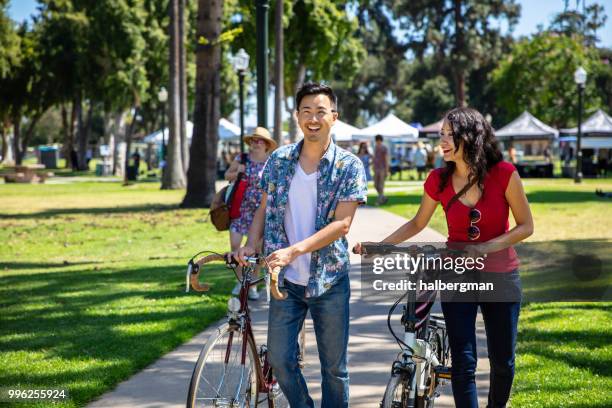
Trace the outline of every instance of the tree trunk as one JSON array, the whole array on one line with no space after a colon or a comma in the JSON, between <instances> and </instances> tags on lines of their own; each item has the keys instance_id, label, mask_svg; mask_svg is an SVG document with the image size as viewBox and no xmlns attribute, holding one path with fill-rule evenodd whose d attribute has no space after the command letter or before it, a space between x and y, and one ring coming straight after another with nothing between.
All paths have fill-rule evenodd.
<instances>
[{"instance_id":1,"label":"tree trunk","mask_svg":"<svg viewBox=\"0 0 612 408\"><path fill-rule=\"evenodd\" d=\"M112 133L110 137L109 143L109 147L111 155L112 174L116 176L119 168L118 164L118 151L117 147L121 139L119 135L121 135L121 126L124 116L124 112L117 112L114 117L114 121L112 129Z\"/></svg>"},{"instance_id":2,"label":"tree trunk","mask_svg":"<svg viewBox=\"0 0 612 408\"><path fill-rule=\"evenodd\" d=\"M70 127L68 121L68 114L65 103L62 103L61 106L62 130L63 139L62 146L62 154L65 159L65 168L71 168L71 159L70 154L73 148L73 141L71 138Z\"/></svg>"},{"instance_id":3,"label":"tree trunk","mask_svg":"<svg viewBox=\"0 0 612 408\"><path fill-rule=\"evenodd\" d=\"M129 185L128 174L128 168L130 160L130 154L132 139L134 128L136 123L139 110L138 102L132 109L134 113L132 120L130 124L126 129L125 142L126 140L126 152L124 166L124 185Z\"/></svg>"},{"instance_id":4,"label":"tree trunk","mask_svg":"<svg viewBox=\"0 0 612 408\"><path fill-rule=\"evenodd\" d=\"M290 114L289 129L289 137L291 143L295 143L297 134L298 128L296 113L297 108L295 99L293 103L295 105L291 109L288 104L287 99L285 99L285 104L287 112ZM295 83L293 87L293 96L297 95L297 92L301 87L303 85L306 73L306 67L304 63L299 63L298 69Z\"/></svg>"},{"instance_id":5,"label":"tree trunk","mask_svg":"<svg viewBox=\"0 0 612 408\"><path fill-rule=\"evenodd\" d=\"M282 145L282 108L284 80L284 75L283 32L283 11L284 0L277 0L275 8L275 60L274 73L275 93L274 116L274 138L279 147Z\"/></svg>"},{"instance_id":6,"label":"tree trunk","mask_svg":"<svg viewBox=\"0 0 612 408\"><path fill-rule=\"evenodd\" d=\"M179 189L185 187L185 174L183 170L181 147L181 137L180 124L181 120L180 111L180 81L179 74L180 70L179 45L179 26L178 22L179 12L179 0L171 0L169 8L170 14L169 34L170 47L169 45L170 53L169 59L170 67L169 102L169 137L166 166L163 173L161 189Z\"/></svg>"},{"instance_id":7,"label":"tree trunk","mask_svg":"<svg viewBox=\"0 0 612 408\"><path fill-rule=\"evenodd\" d=\"M30 122L27 128L24 136L22 139L22 150L24 153L27 152L27 148L36 125L45 112L41 112L36 114L32 117Z\"/></svg>"},{"instance_id":8,"label":"tree trunk","mask_svg":"<svg viewBox=\"0 0 612 408\"><path fill-rule=\"evenodd\" d=\"M194 115L194 132L190 149L191 160L187 176L187 192L180 206L192 208L204 208L210 206L215 190L218 135L218 125L220 117L220 90L221 46L216 42L221 32L222 26L223 0L198 0L197 38L204 37L210 41L209 45L199 45L196 52L196 89Z\"/></svg>"},{"instance_id":9,"label":"tree trunk","mask_svg":"<svg viewBox=\"0 0 612 408\"><path fill-rule=\"evenodd\" d=\"M13 147L15 159L15 165L22 165L23 153L21 150L21 128L20 124L21 120L21 116L20 112L14 112L12 116L13 130Z\"/></svg>"},{"instance_id":10,"label":"tree trunk","mask_svg":"<svg viewBox=\"0 0 612 408\"><path fill-rule=\"evenodd\" d=\"M83 122L82 107L79 109L79 113L78 138L78 169L82 171L89 170L87 159L87 154L89 138L91 127L92 116L93 110L93 102L89 101L86 120ZM80 105L83 103L80 101Z\"/></svg>"},{"instance_id":11,"label":"tree trunk","mask_svg":"<svg viewBox=\"0 0 612 408\"><path fill-rule=\"evenodd\" d=\"M78 167L78 163L72 163L72 152L75 148L75 125L78 125L77 121L80 108L80 101L78 96L73 99L71 109L69 127L69 132L68 139L69 137L68 155L66 163L66 168L71 168Z\"/></svg>"},{"instance_id":12,"label":"tree trunk","mask_svg":"<svg viewBox=\"0 0 612 408\"><path fill-rule=\"evenodd\" d=\"M8 152L7 139L8 139L4 122L0 123L0 134L2 145L0 161L0 163L4 162L5 159Z\"/></svg>"},{"instance_id":13,"label":"tree trunk","mask_svg":"<svg viewBox=\"0 0 612 408\"><path fill-rule=\"evenodd\" d=\"M461 55L464 55L465 42L464 35L464 22L461 8L463 0L454 0L455 39L455 44L452 50L452 55L451 60L455 60L453 64L453 69L455 84L455 99L457 107L463 107L466 105L465 92L465 73L463 65L461 61Z\"/></svg>"},{"instance_id":14,"label":"tree trunk","mask_svg":"<svg viewBox=\"0 0 612 408\"><path fill-rule=\"evenodd\" d=\"M179 15L178 24L179 22L179 69L180 91L180 110L181 152L183 171L185 175L187 172L189 161L189 151L188 136L186 132L187 112L187 72L185 42L185 9L186 7L185 0L180 0Z\"/></svg>"}]
</instances>

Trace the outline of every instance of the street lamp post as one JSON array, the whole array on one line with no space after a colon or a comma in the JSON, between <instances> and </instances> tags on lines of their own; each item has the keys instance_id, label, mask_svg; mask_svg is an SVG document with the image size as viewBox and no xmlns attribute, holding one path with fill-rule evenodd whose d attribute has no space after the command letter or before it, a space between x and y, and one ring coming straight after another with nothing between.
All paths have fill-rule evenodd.
<instances>
[{"instance_id":1,"label":"street lamp post","mask_svg":"<svg viewBox=\"0 0 612 408\"><path fill-rule=\"evenodd\" d=\"M268 22L269 0L257 0L256 7L256 45L257 83L257 108L258 126L267 127L268 77Z\"/></svg>"},{"instance_id":2,"label":"street lamp post","mask_svg":"<svg viewBox=\"0 0 612 408\"><path fill-rule=\"evenodd\" d=\"M158 93L158 99L162 106L161 124L162 130L162 153L161 157L164 162L166 158L166 153L165 130L165 119L166 113L165 104L168 98L168 93L165 87L162 87Z\"/></svg>"},{"instance_id":3,"label":"street lamp post","mask_svg":"<svg viewBox=\"0 0 612 408\"><path fill-rule=\"evenodd\" d=\"M238 74L239 80L239 104L240 126L240 145L241 153L244 153L244 142L243 140L245 131L244 126L244 77L248 68L249 64L249 56L244 49L241 48L238 52L233 59L233 64Z\"/></svg>"},{"instance_id":4,"label":"street lamp post","mask_svg":"<svg viewBox=\"0 0 612 408\"><path fill-rule=\"evenodd\" d=\"M577 155L575 175L574 183L581 183L582 179L582 153L581 146L582 128L581 130L582 122L583 98L583 94L587 77L587 72L581 65L574 73L574 80L577 85L578 89L578 118L577 137L577 141L576 145Z\"/></svg>"}]
</instances>

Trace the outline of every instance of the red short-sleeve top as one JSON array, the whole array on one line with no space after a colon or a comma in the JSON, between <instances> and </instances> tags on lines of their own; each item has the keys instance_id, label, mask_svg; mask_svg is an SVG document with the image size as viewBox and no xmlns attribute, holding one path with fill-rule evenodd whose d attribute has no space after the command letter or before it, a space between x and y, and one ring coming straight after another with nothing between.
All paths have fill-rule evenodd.
<instances>
[{"instance_id":1,"label":"red short-sleeve top","mask_svg":"<svg viewBox=\"0 0 612 408\"><path fill-rule=\"evenodd\" d=\"M480 237L472 242L484 242L504 234L509 228L509 204L506 199L505 194L510 178L516 169L510 162L500 161L491 168L485 177L482 195L474 207L481 212L481 220L474 224L480 229ZM432 170L426 180L424 186L425 192L433 199L440 202L445 210L448 230L448 242L471 242L468 237L468 229L470 225L470 208L458 200L446 211L448 203L456 193L450 179L441 193L439 189L441 172L446 170L443 168ZM510 271L518 268L518 259L513 248L508 248L504 257L503 265L487 265L487 270ZM487 264L491 263L495 259L490 259Z\"/></svg>"}]
</instances>

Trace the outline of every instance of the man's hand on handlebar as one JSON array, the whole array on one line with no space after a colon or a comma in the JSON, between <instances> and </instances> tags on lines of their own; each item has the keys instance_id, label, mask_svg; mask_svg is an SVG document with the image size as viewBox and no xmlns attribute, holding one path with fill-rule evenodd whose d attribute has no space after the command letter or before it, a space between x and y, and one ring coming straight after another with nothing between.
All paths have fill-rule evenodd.
<instances>
[{"instance_id":1,"label":"man's hand on handlebar","mask_svg":"<svg viewBox=\"0 0 612 408\"><path fill-rule=\"evenodd\" d=\"M357 242L354 246L352 250L353 253L358 255L362 253L362 246L360 242Z\"/></svg>"},{"instance_id":2,"label":"man's hand on handlebar","mask_svg":"<svg viewBox=\"0 0 612 408\"><path fill-rule=\"evenodd\" d=\"M241 266L247 266L248 264L245 258L248 257L253 256L257 251L253 248L249 246L244 246L233 252L232 255L238 262Z\"/></svg>"}]
</instances>

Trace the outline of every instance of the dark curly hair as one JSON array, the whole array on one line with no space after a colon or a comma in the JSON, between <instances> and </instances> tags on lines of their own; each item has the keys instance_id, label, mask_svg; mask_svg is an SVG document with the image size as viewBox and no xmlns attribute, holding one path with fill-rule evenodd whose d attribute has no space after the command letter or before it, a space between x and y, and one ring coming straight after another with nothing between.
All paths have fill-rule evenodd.
<instances>
[{"instance_id":1,"label":"dark curly hair","mask_svg":"<svg viewBox=\"0 0 612 408\"><path fill-rule=\"evenodd\" d=\"M474 109L465 107L460 107L451 110L445 114L444 119L449 123L452 130L454 144L456 153L461 145L463 145L464 160L468 166L469 174L469 183L476 178L476 184L482 192L485 177L487 173L494 165L503 160L503 156L493 130L487 120L483 117L481 113ZM446 167L441 173L441 179L439 187L439 193L444 190L455 170L456 166L454 162L447 162Z\"/></svg>"}]
</instances>

